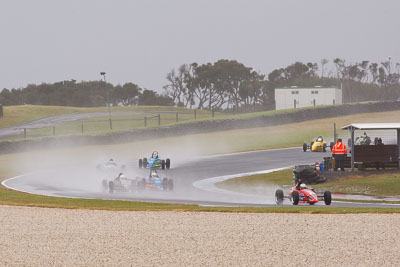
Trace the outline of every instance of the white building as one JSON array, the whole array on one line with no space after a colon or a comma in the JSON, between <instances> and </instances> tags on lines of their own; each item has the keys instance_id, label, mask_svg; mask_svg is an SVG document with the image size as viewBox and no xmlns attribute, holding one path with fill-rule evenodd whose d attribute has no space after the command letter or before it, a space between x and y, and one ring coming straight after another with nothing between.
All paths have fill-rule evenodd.
<instances>
[{"instance_id":1,"label":"white building","mask_svg":"<svg viewBox=\"0 0 400 267\"><path fill-rule=\"evenodd\" d=\"M300 88L296 86L284 88L275 88L275 104L276 110L296 108L308 107L320 105L325 105L342 104L342 90L334 87L329 88L317 86L310 88Z\"/></svg>"}]
</instances>

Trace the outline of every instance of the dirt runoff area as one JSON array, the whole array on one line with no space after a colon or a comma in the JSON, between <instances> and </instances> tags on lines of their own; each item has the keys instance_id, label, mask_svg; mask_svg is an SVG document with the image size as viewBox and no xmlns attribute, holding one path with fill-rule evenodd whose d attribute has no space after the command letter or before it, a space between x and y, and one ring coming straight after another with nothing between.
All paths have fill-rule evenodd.
<instances>
[{"instance_id":1,"label":"dirt runoff area","mask_svg":"<svg viewBox=\"0 0 400 267\"><path fill-rule=\"evenodd\" d=\"M310 264L314 266L355 266L400 266L400 214L346 214L340 215L280 214L181 212L141 212L74 210L0 206L0 266L22 265L27 266L117 266L221 266L295 266Z\"/></svg>"}]
</instances>

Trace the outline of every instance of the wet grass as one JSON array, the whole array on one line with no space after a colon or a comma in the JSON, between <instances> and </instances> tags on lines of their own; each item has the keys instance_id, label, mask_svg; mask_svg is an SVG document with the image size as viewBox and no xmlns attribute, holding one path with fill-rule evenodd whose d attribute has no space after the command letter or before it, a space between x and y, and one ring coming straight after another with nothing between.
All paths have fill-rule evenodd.
<instances>
[{"instance_id":1,"label":"wet grass","mask_svg":"<svg viewBox=\"0 0 400 267\"><path fill-rule=\"evenodd\" d=\"M292 184L292 169L273 172L272 173L255 175L230 179L222 182L216 183L216 187L232 191L247 193L257 193L257 188L262 187L270 187L271 185L280 186L288 185Z\"/></svg>"},{"instance_id":2,"label":"wet grass","mask_svg":"<svg viewBox=\"0 0 400 267\"><path fill-rule=\"evenodd\" d=\"M108 107L103 107L83 108L77 107L55 106L29 105L20 105L18 106L4 106L4 116L0 118L0 128L13 126L18 124L35 120L41 118L52 116L62 115L69 114L86 113L95 112L108 112ZM156 111L154 110L171 111L187 111L187 109L172 107L146 106L136 106L134 107L111 107L111 112L118 111L144 111L149 110Z\"/></svg>"},{"instance_id":3,"label":"wet grass","mask_svg":"<svg viewBox=\"0 0 400 267\"><path fill-rule=\"evenodd\" d=\"M317 189L322 189L329 190L334 193L369 195L380 197L400 197L400 173L390 173L371 175L363 175L362 172L356 172L355 174L341 178L328 182L311 186ZM258 187L263 186L265 187L273 185L281 186L292 184L292 169L270 173L231 179L216 184L217 187L233 191L246 192L248 193L254 191ZM377 203L391 203L387 201L376 201ZM374 203L373 201L364 201ZM349 200L341 200L345 202ZM395 201L392 203L399 203Z\"/></svg>"},{"instance_id":4,"label":"wet grass","mask_svg":"<svg viewBox=\"0 0 400 267\"><path fill-rule=\"evenodd\" d=\"M216 153L228 153L234 151L247 151L265 149L300 146L306 141L308 143L321 134L328 142L332 140L333 132L333 124L336 123L340 135L347 135L347 131L339 131L340 127L355 122L397 122L400 115L400 111L395 111L391 112L384 112L360 114L294 123L276 126L234 130L197 135L200 143L203 140L211 144L215 143L217 148L221 147L220 142L227 148ZM113 132L124 131L144 128L144 124L143 117L157 115L157 113L150 113L147 115L123 115L113 116L113 131L111 131L109 126L108 117L99 117L83 121L65 123L56 126L56 136L65 135L95 135ZM41 116L41 117L70 113L84 112L107 111L107 107L101 108L77 108L32 106L28 106L5 107L7 113L7 109L15 109L10 118L5 112L5 117L0 118L0 128L11 121L15 124L25 121L29 118ZM216 113L214 119L209 112L199 112L196 121L193 114L178 115L182 119L177 123L235 118L244 118L273 115L279 113L289 112L293 110L286 110L282 111L272 111L232 115ZM170 107L150 107L113 107L112 111L147 110L156 110L189 112L193 112L193 110L182 109ZM53 135L53 127L49 127L28 132L28 138L35 139L45 136L49 137ZM161 114L161 127L176 124L175 119L175 114ZM148 121L147 127L159 127L157 118ZM22 134L19 138L8 139L8 141L13 141L23 139ZM84 130L82 134L82 123ZM56 110L58 113L51 113Z\"/></svg>"},{"instance_id":5,"label":"wet grass","mask_svg":"<svg viewBox=\"0 0 400 267\"><path fill-rule=\"evenodd\" d=\"M313 207L305 206L291 207L293 206L285 207L280 206L272 207L204 207L196 205L173 204L125 201L93 199L75 199L51 197L30 194L9 190L0 185L0 205L21 206L48 208L79 209L99 210L122 211L164 211L187 212L229 212L252 213L297 213L320 214L366 213L400 213L400 209L386 208L353 208L331 207Z\"/></svg>"},{"instance_id":6,"label":"wet grass","mask_svg":"<svg viewBox=\"0 0 400 267\"><path fill-rule=\"evenodd\" d=\"M387 197L393 196L394 197L400 197L400 174L382 174L370 175L366 176L361 173L363 172L358 172L353 175L322 184L316 185L313 187L318 188L326 188L333 192L337 193L352 194L357 194L378 196Z\"/></svg>"}]
</instances>

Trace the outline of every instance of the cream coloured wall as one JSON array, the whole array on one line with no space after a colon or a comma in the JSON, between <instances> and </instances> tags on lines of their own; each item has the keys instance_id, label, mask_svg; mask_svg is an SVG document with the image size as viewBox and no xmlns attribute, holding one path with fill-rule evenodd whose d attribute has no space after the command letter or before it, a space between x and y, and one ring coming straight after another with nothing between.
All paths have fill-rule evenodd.
<instances>
[{"instance_id":1,"label":"cream coloured wall","mask_svg":"<svg viewBox=\"0 0 400 267\"><path fill-rule=\"evenodd\" d=\"M319 87L307 88L290 87L286 88L275 88L275 98L276 110L286 109L290 109L295 107L294 103L296 99L296 108L309 107L314 106L314 100L316 106L323 105L342 104L342 90L335 88L329 88Z\"/></svg>"}]
</instances>

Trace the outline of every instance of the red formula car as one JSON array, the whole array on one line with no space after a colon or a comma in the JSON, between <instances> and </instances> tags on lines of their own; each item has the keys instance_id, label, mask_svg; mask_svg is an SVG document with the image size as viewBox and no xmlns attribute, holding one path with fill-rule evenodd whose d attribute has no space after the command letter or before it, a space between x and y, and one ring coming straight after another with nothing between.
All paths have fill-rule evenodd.
<instances>
[{"instance_id":1,"label":"red formula car","mask_svg":"<svg viewBox=\"0 0 400 267\"><path fill-rule=\"evenodd\" d=\"M278 205L283 203L284 198L288 198L292 203L293 205L297 205L300 203L313 205L318 202L323 200L326 205L330 205L332 199L330 191L325 191L317 194L315 190L306 186L306 185L302 183L292 187L287 197L284 195L283 190L280 189L276 190L275 196L275 200Z\"/></svg>"}]
</instances>

